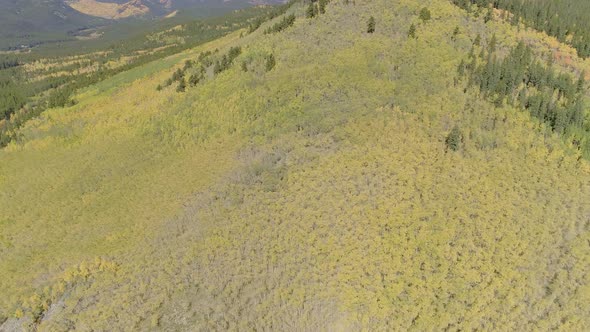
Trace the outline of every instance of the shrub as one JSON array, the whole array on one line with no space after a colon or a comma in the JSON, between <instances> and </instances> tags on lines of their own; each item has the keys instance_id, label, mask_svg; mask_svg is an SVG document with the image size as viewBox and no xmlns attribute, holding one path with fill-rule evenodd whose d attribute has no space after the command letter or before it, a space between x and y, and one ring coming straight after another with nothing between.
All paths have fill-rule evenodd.
<instances>
[{"instance_id":1,"label":"shrub","mask_svg":"<svg viewBox=\"0 0 590 332\"><path fill-rule=\"evenodd\" d=\"M445 143L448 149L455 151L459 150L463 141L463 135L461 131L458 126L454 126L450 132L447 136L445 140Z\"/></svg>"},{"instance_id":2,"label":"shrub","mask_svg":"<svg viewBox=\"0 0 590 332\"><path fill-rule=\"evenodd\" d=\"M431 18L431 14L430 10L426 7L425 7L420 10L419 18L424 22L429 21Z\"/></svg>"}]
</instances>

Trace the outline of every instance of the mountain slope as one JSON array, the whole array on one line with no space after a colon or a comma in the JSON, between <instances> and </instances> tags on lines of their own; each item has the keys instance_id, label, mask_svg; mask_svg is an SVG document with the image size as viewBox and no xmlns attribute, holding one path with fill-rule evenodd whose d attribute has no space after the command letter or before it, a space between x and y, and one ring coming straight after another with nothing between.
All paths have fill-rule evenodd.
<instances>
[{"instance_id":1,"label":"mountain slope","mask_svg":"<svg viewBox=\"0 0 590 332\"><path fill-rule=\"evenodd\" d=\"M77 0L66 3L72 8L84 14L109 19L119 19L128 17L145 15L149 13L150 9L139 0L136 0L121 4L95 1L96 0Z\"/></svg>"},{"instance_id":2,"label":"mountain slope","mask_svg":"<svg viewBox=\"0 0 590 332\"><path fill-rule=\"evenodd\" d=\"M48 111L21 129L21 139L0 152L0 245L1 314L5 328L20 326L42 330L409 330L547 330L553 328L585 331L589 326L590 168L587 161L528 114L505 105L497 107L457 78L457 68L478 35L487 42L495 32L501 49L515 45L516 30L499 22L486 25L444 0L429 1L430 21L418 19L423 5L407 0L331 1L324 14L306 20L306 6L297 4L289 11L297 16L294 26L277 33L263 34L282 17L241 38L239 32L201 47L118 75L77 94L78 105ZM176 82L166 86L167 78L186 66L186 59L197 63L187 70L185 93ZM214 70L231 48L239 46L242 52L222 71ZM455 152L446 142L454 126L462 133ZM376 22L376 33L367 33L367 22L372 15ZM212 60L203 74L198 69L199 58ZM191 75L202 75L195 87L190 87ZM407 35L414 23L416 39Z\"/></svg>"},{"instance_id":3,"label":"mountain slope","mask_svg":"<svg viewBox=\"0 0 590 332\"><path fill-rule=\"evenodd\" d=\"M81 27L90 26L94 26L107 23L104 20L87 16L77 12L60 0L41 1L37 0L18 0L16 1L4 1L0 2L0 37L2 42L0 45L3 49L8 47L13 48L17 48L23 45L35 44L43 40L56 40L65 39L67 31L75 30Z\"/></svg>"}]
</instances>

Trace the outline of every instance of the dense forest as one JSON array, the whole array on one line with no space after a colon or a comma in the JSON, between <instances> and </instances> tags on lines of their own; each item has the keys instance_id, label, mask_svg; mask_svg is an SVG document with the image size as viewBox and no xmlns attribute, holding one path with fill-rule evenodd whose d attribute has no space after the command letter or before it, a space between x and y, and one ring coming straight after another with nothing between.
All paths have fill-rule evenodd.
<instances>
[{"instance_id":1,"label":"dense forest","mask_svg":"<svg viewBox=\"0 0 590 332\"><path fill-rule=\"evenodd\" d=\"M473 5L488 10L484 15L489 18L492 14L491 12L492 8L502 10L501 15L507 20L516 25L520 22L537 30L546 32L548 34L555 37L560 41L572 45L578 52L581 57L590 57L590 21L587 16L590 11L590 2L585 0L452 0L453 3L465 9L471 11Z\"/></svg>"},{"instance_id":2,"label":"dense forest","mask_svg":"<svg viewBox=\"0 0 590 332\"><path fill-rule=\"evenodd\" d=\"M555 132L570 139L575 146L580 149L585 157L590 157L590 128L586 122L586 107L584 102L586 91L585 75L583 71L577 78L568 73L556 71L551 64L538 59L530 48L521 41L517 46L509 50L507 56L503 57L498 56L496 35L494 35L485 46L481 44L481 37L477 37L469 55L468 62L462 61L458 69L459 76L468 78L468 85L478 87L485 97L490 99L500 108L505 102L527 111L534 117L545 123Z\"/></svg>"}]
</instances>

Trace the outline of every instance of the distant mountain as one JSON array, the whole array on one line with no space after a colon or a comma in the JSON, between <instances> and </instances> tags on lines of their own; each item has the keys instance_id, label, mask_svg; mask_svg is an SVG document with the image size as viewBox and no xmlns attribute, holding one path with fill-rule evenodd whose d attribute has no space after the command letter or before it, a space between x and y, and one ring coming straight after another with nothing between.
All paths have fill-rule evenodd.
<instances>
[{"instance_id":1,"label":"distant mountain","mask_svg":"<svg viewBox=\"0 0 590 332\"><path fill-rule=\"evenodd\" d=\"M46 1L38 0L10 0L6 1L0 1L0 46L5 47L6 45L17 47L21 44L33 43L44 40L64 38L67 31L86 26L94 26L108 23L105 20L98 18L85 15L71 8L63 0L50 0Z\"/></svg>"},{"instance_id":2,"label":"distant mountain","mask_svg":"<svg viewBox=\"0 0 590 332\"><path fill-rule=\"evenodd\" d=\"M273 3L279 3L284 1L276 0L265 1L253 0L111 0L107 1L91 0L63 0L68 6L81 13L91 16L109 19L120 19L135 16L143 16L147 15L156 16L160 16L165 15L173 11L190 8L230 8L243 7L249 5Z\"/></svg>"},{"instance_id":3,"label":"distant mountain","mask_svg":"<svg viewBox=\"0 0 590 332\"><path fill-rule=\"evenodd\" d=\"M139 18L146 19L163 17L177 10L186 12L191 16L209 16L213 12L218 13L241 8L255 4L273 4L285 2L281 0L138 0L11 0L1 0L0 5L0 49L13 49L33 46L40 43L63 40L70 38L78 31L94 27L114 24L117 20Z\"/></svg>"},{"instance_id":4,"label":"distant mountain","mask_svg":"<svg viewBox=\"0 0 590 332\"><path fill-rule=\"evenodd\" d=\"M110 2L101 2L94 0L66 0L66 4L76 11L86 15L108 19L120 19L135 16L142 16L150 13L151 11L149 7L144 4L144 1L140 0L132 0L124 3Z\"/></svg>"}]
</instances>

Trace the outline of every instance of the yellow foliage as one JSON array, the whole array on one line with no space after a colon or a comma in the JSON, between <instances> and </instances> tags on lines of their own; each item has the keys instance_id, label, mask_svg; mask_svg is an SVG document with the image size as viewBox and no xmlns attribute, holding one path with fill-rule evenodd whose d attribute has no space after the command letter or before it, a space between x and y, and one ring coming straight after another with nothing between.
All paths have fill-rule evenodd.
<instances>
[{"instance_id":1,"label":"yellow foliage","mask_svg":"<svg viewBox=\"0 0 590 332\"><path fill-rule=\"evenodd\" d=\"M433 19L417 28L418 39L407 39L407 29L423 5L410 0L334 2L313 22L302 18L306 6L296 5L290 10L299 15L294 26L279 34L262 35L263 28L240 39L237 33L199 48L126 72L78 93L76 106L48 111L21 130L20 140L0 152L0 225L3 237L14 244L9 249L2 244L0 315L16 312L23 316L52 312L35 327L40 331L67 330L407 330L530 330L558 328L585 330L589 325L589 225L590 169L586 161L524 113L508 107L497 108L453 81L459 60L468 52L469 36L450 37L455 26L480 24L468 20L446 0L430 1ZM237 62L248 58L255 70L242 71L237 65L180 94L169 88L154 90L188 59L194 60L201 51L220 49L213 58L238 44L244 49ZM444 139L455 124L464 132L464 141L459 151L446 151ZM272 71L257 70L271 51L278 62ZM378 21L375 34L363 34L369 14ZM499 28L498 39L512 42L513 36ZM28 299L21 306L14 298Z\"/></svg>"},{"instance_id":2,"label":"yellow foliage","mask_svg":"<svg viewBox=\"0 0 590 332\"><path fill-rule=\"evenodd\" d=\"M72 8L84 14L109 19L120 19L132 16L136 16L143 15L149 12L149 7L145 6L141 1L130 1L126 3L120 4L113 2L90 0L69 0L68 5Z\"/></svg>"}]
</instances>

